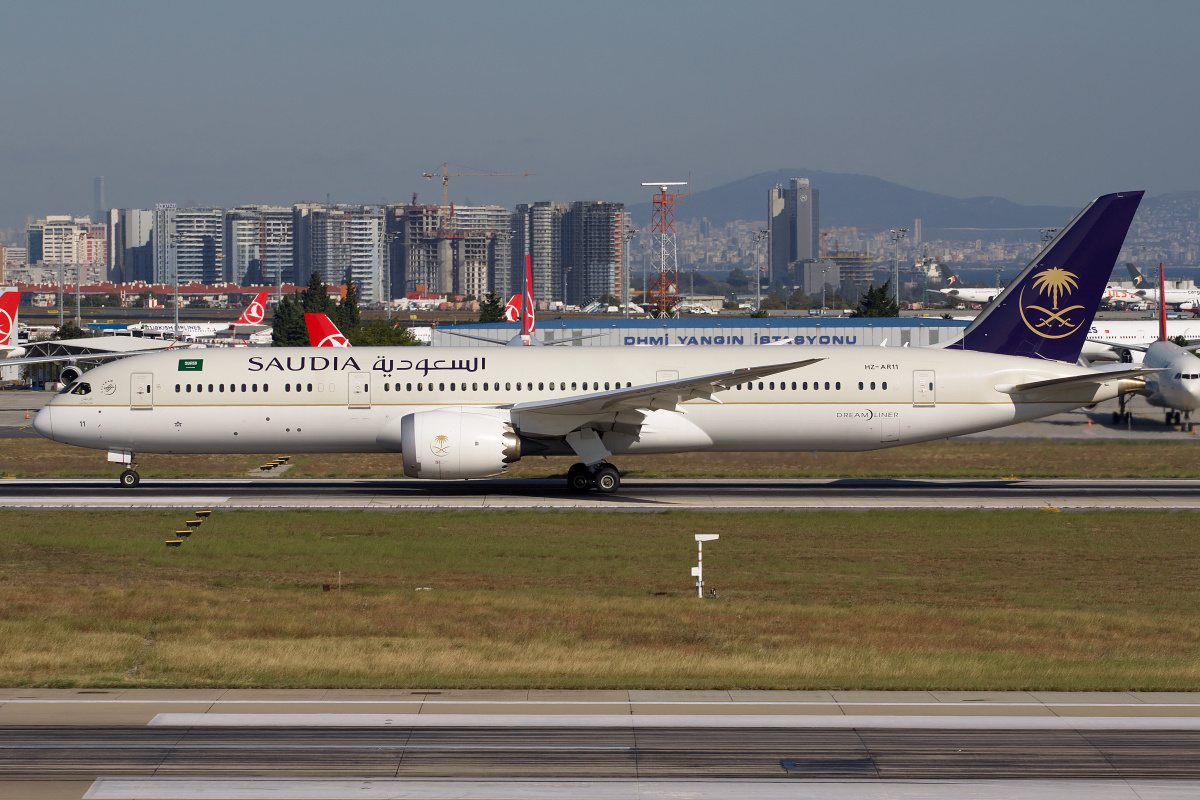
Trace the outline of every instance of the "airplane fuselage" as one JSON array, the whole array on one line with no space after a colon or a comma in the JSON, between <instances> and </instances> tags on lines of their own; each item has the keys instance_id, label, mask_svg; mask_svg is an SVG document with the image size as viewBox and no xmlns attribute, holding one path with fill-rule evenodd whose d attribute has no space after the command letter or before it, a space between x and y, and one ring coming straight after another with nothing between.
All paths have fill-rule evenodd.
<instances>
[{"instance_id":1,"label":"airplane fuselage","mask_svg":"<svg viewBox=\"0 0 1200 800\"><path fill-rule=\"evenodd\" d=\"M571 453L563 437L583 424L598 432L612 454L714 451L871 450L995 428L1115 397L1118 381L1044 393L1006 394L996 387L1087 373L1086 369L1065 363L983 353L913 348L621 348L356 348L335 352L305 348L271 348L140 355L94 368L43 407L33 427L46 437L76 446L142 453L233 453L398 452L398 421L417 412L462 406L499 419L539 453ZM790 362L805 358L822 358L816 363L717 392L712 399L691 399L671 409L644 410L634 422L625 412L577 417L522 408L528 402L602 394L611 388L646 385L738 368Z\"/></svg>"}]
</instances>

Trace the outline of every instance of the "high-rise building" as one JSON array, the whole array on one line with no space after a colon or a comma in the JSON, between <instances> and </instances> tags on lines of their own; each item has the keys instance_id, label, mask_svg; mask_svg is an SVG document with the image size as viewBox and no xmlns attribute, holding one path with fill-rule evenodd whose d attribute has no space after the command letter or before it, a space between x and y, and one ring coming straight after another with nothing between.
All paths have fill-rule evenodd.
<instances>
[{"instance_id":1,"label":"high-rise building","mask_svg":"<svg viewBox=\"0 0 1200 800\"><path fill-rule=\"evenodd\" d=\"M104 223L93 223L89 217L74 218L68 215L49 215L29 224L26 231L27 252L35 254L35 260L30 260L30 264L83 265L93 269L107 267L107 237Z\"/></svg>"},{"instance_id":2,"label":"high-rise building","mask_svg":"<svg viewBox=\"0 0 1200 800\"><path fill-rule=\"evenodd\" d=\"M480 298L492 290L503 296L510 289L511 213L500 206L455 206L447 219L442 217L442 209L435 205L399 204L386 207L387 232L391 245L388 251L394 298L408 291L451 293Z\"/></svg>"},{"instance_id":3,"label":"high-rise building","mask_svg":"<svg viewBox=\"0 0 1200 800\"><path fill-rule=\"evenodd\" d=\"M390 290L388 276L383 275L383 210L376 206L322 205L305 203L293 206L294 262L298 271L297 282L303 284L314 271L318 273L327 285L355 284L360 303L380 303Z\"/></svg>"},{"instance_id":4,"label":"high-rise building","mask_svg":"<svg viewBox=\"0 0 1200 800\"><path fill-rule=\"evenodd\" d=\"M623 234L628 228L624 206L620 203L581 201L572 203L562 217L562 260L565 288L562 298L566 302L581 306L609 295L621 298L625 271L622 253L624 245Z\"/></svg>"},{"instance_id":5,"label":"high-rise building","mask_svg":"<svg viewBox=\"0 0 1200 800\"><path fill-rule=\"evenodd\" d=\"M174 283L177 276L180 283L195 283L212 284L224 280L224 210L220 208L178 208L173 204L158 204L154 211L153 247L155 260L154 283Z\"/></svg>"},{"instance_id":6,"label":"high-rise building","mask_svg":"<svg viewBox=\"0 0 1200 800\"><path fill-rule=\"evenodd\" d=\"M811 187L809 179L792 177L787 188L779 185L769 190L768 203L768 282L773 283L781 281L795 282L801 273L790 272L796 263L818 259L820 255L819 200L817 190Z\"/></svg>"},{"instance_id":7,"label":"high-rise building","mask_svg":"<svg viewBox=\"0 0 1200 800\"><path fill-rule=\"evenodd\" d=\"M108 256L108 279L114 283L139 281L150 282L154 280L154 250L152 242L154 226L154 211L135 209L110 209L107 214Z\"/></svg>"},{"instance_id":8,"label":"high-rise building","mask_svg":"<svg viewBox=\"0 0 1200 800\"><path fill-rule=\"evenodd\" d=\"M516 233L512 250L514 269L516 274L524 275L524 261L526 254L531 257L533 288L533 298L535 302L549 302L563 298L566 293L563 265L562 230L562 217L571 208L569 203L541 201L531 204L522 204L517 206L515 225Z\"/></svg>"},{"instance_id":9,"label":"high-rise building","mask_svg":"<svg viewBox=\"0 0 1200 800\"><path fill-rule=\"evenodd\" d=\"M225 280L242 285L260 285L277 286L284 282L294 282L293 270L293 207L249 205L232 209L225 215L224 258Z\"/></svg>"}]
</instances>

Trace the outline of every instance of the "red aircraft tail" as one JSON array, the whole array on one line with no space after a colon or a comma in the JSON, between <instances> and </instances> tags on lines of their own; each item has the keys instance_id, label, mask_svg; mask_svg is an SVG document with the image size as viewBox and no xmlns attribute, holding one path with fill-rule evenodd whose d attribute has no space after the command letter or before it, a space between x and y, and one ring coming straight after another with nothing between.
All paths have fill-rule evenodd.
<instances>
[{"instance_id":1,"label":"red aircraft tail","mask_svg":"<svg viewBox=\"0 0 1200 800\"><path fill-rule=\"evenodd\" d=\"M0 346L15 346L17 342L17 318L20 293L19 289L14 288L0 293Z\"/></svg>"},{"instance_id":2,"label":"red aircraft tail","mask_svg":"<svg viewBox=\"0 0 1200 800\"><path fill-rule=\"evenodd\" d=\"M351 346L343 335L325 313L305 313L304 318L311 346L316 347L347 347Z\"/></svg>"},{"instance_id":3,"label":"red aircraft tail","mask_svg":"<svg viewBox=\"0 0 1200 800\"><path fill-rule=\"evenodd\" d=\"M515 322L521 319L521 311L522 295L513 295L508 302L504 310L506 322Z\"/></svg>"},{"instance_id":4,"label":"red aircraft tail","mask_svg":"<svg viewBox=\"0 0 1200 800\"><path fill-rule=\"evenodd\" d=\"M526 268L525 275L525 282L522 301L521 318L522 325L521 334L524 344L529 344L535 329L535 321L532 279L531 257L526 254L525 263Z\"/></svg>"},{"instance_id":5,"label":"red aircraft tail","mask_svg":"<svg viewBox=\"0 0 1200 800\"><path fill-rule=\"evenodd\" d=\"M255 297L240 317L233 324L252 325L261 325L265 317L265 306L268 296L268 292L260 292Z\"/></svg>"}]
</instances>

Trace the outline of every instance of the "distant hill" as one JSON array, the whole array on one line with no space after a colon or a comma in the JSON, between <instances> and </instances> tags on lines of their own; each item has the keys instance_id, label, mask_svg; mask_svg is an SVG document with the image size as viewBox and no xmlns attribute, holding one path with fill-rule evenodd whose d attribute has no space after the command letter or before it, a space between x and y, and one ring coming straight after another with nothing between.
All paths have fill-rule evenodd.
<instances>
[{"instance_id":1,"label":"distant hill","mask_svg":"<svg viewBox=\"0 0 1200 800\"><path fill-rule=\"evenodd\" d=\"M738 220L766 220L767 191L778 183L786 186L792 177L806 177L819 192L820 227L912 227L913 219L920 218L927 237L933 229L960 228L1031 228L1060 226L1070 221L1080 209L1054 206L1024 206L996 197L957 198L913 189L870 176L799 169L788 169L754 175L725 185L694 193L679 203L677 217L680 221L707 217L711 224L719 225ZM649 220L652 206L648 202L629 207L636 225L645 226Z\"/></svg>"}]
</instances>

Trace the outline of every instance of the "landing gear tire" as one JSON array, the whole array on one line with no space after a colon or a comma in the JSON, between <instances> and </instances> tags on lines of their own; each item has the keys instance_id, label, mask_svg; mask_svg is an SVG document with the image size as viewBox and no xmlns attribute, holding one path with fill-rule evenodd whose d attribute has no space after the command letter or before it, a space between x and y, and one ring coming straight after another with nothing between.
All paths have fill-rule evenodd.
<instances>
[{"instance_id":1,"label":"landing gear tire","mask_svg":"<svg viewBox=\"0 0 1200 800\"><path fill-rule=\"evenodd\" d=\"M1177 425L1181 424L1181 414L1178 410L1173 413L1173 424Z\"/></svg>"},{"instance_id":2,"label":"landing gear tire","mask_svg":"<svg viewBox=\"0 0 1200 800\"><path fill-rule=\"evenodd\" d=\"M119 479L120 485L123 488L133 488L139 485L140 481L140 476L135 470L127 469L122 472Z\"/></svg>"},{"instance_id":3,"label":"landing gear tire","mask_svg":"<svg viewBox=\"0 0 1200 800\"><path fill-rule=\"evenodd\" d=\"M621 481L619 471L612 464L604 464L597 468L593 476L594 487L598 492L608 494L614 493L619 490Z\"/></svg>"},{"instance_id":4,"label":"landing gear tire","mask_svg":"<svg viewBox=\"0 0 1200 800\"><path fill-rule=\"evenodd\" d=\"M1114 411L1112 414L1112 424L1117 425L1123 420L1121 419L1122 415L1120 412Z\"/></svg>"},{"instance_id":5,"label":"landing gear tire","mask_svg":"<svg viewBox=\"0 0 1200 800\"><path fill-rule=\"evenodd\" d=\"M567 477L567 482L569 490L576 493L583 493L593 489L593 477L591 472L585 464L577 463L570 467Z\"/></svg>"}]
</instances>

